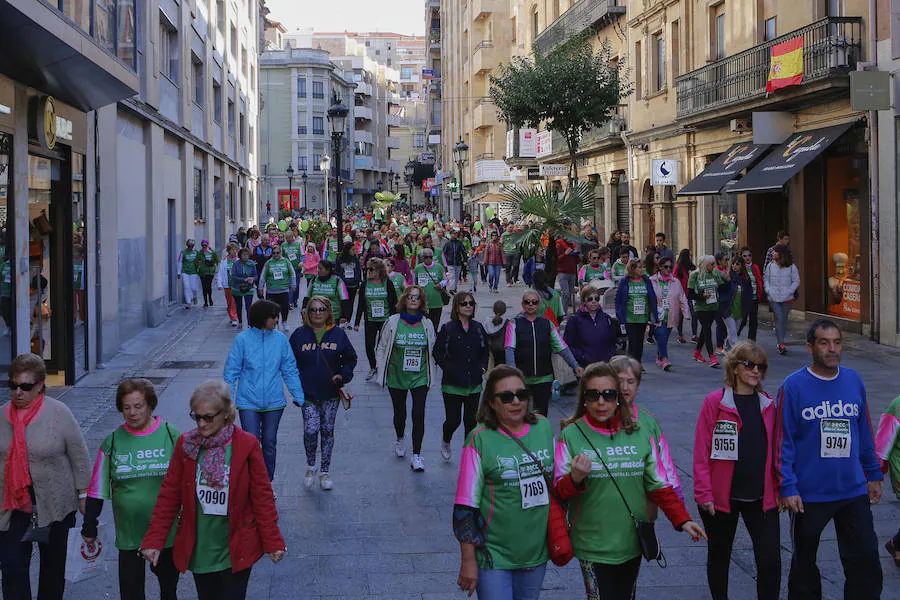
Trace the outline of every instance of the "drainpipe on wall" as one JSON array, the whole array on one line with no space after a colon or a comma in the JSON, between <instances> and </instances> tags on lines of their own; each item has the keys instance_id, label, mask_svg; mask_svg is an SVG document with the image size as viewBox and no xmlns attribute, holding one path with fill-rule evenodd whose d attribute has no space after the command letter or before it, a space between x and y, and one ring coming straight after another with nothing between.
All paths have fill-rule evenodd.
<instances>
[{"instance_id":1,"label":"drainpipe on wall","mask_svg":"<svg viewBox=\"0 0 900 600\"><path fill-rule=\"evenodd\" d=\"M871 319L872 324L871 339L876 342L880 342L880 248L879 213L879 160L877 111L868 111L869 131L870 210L871 238L870 269L872 280ZM877 63L877 0L868 0L868 20L867 24L869 61L857 62L857 71L863 71L867 69L876 70Z\"/></svg>"},{"instance_id":2,"label":"drainpipe on wall","mask_svg":"<svg viewBox=\"0 0 900 600\"><path fill-rule=\"evenodd\" d=\"M634 153L633 148L627 137L627 133L623 131L620 134L622 140L627 150L627 169L625 174L626 182L628 183L629 195L630 213L633 211L633 203L632 190L630 184L630 178L635 177L636 173L633 172L634 168ZM634 220L633 215L629 214L629 222L632 227L631 228L633 231ZM632 231L628 233L634 233Z\"/></svg>"},{"instance_id":3,"label":"drainpipe on wall","mask_svg":"<svg viewBox=\"0 0 900 600\"><path fill-rule=\"evenodd\" d=\"M101 271L101 241L100 237L101 215L100 168L98 109L94 109L93 114L94 144L94 202L95 224L94 228L95 250L95 310L96 351L96 365L98 369L103 368L103 346L102 333L103 327Z\"/></svg>"}]
</instances>

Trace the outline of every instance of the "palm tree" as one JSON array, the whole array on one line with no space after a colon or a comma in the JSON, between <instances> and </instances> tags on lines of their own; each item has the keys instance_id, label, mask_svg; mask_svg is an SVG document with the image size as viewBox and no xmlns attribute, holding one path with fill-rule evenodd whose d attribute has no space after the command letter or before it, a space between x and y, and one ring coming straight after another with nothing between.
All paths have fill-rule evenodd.
<instances>
[{"instance_id":1,"label":"palm tree","mask_svg":"<svg viewBox=\"0 0 900 600\"><path fill-rule=\"evenodd\" d=\"M504 236L504 245L506 249L520 253L524 257L528 257L537 251L545 234L548 239L545 267L552 286L555 280L557 266L556 239L564 239L579 244L584 242L583 237L571 233L572 224L579 230L581 219L593 216L594 206L594 193L591 185L581 182L574 182L561 193L551 188L540 186L533 188L515 188L505 194L502 203L505 212L510 215L511 221L524 221L524 228L520 231Z\"/></svg>"}]
</instances>

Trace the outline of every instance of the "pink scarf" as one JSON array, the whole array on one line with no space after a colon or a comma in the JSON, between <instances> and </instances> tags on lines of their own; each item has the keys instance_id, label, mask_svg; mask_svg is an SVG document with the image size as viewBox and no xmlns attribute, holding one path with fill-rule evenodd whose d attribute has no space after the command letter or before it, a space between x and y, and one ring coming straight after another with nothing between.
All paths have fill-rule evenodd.
<instances>
[{"instance_id":1,"label":"pink scarf","mask_svg":"<svg viewBox=\"0 0 900 600\"><path fill-rule=\"evenodd\" d=\"M183 445L185 453L191 460L197 460L200 449L206 449L201 466L201 474L211 487L224 487L225 479L225 447L231 442L235 428L233 424L228 424L214 436L206 437L201 435L198 429L194 429L184 435L184 441Z\"/></svg>"},{"instance_id":2,"label":"pink scarf","mask_svg":"<svg viewBox=\"0 0 900 600\"><path fill-rule=\"evenodd\" d=\"M10 443L4 471L4 488L2 510L20 510L24 512L31 512L32 504L29 492L29 487L32 483L28 466L27 444L25 432L26 427L37 417L43 406L44 393L42 392L32 404L27 409L17 409L11 401L6 407L6 416L13 428L13 437Z\"/></svg>"}]
</instances>

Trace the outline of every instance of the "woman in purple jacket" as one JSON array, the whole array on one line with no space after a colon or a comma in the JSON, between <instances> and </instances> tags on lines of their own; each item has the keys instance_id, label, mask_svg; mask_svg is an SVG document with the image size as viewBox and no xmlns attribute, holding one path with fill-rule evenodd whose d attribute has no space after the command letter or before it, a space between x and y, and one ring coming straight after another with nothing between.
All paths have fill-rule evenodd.
<instances>
[{"instance_id":1,"label":"woman in purple jacket","mask_svg":"<svg viewBox=\"0 0 900 600\"><path fill-rule=\"evenodd\" d=\"M612 318L600 309L600 292L594 287L585 285L580 292L581 308L565 321L564 340L571 350L576 360L581 367L586 367L595 362L607 362L615 354L617 337L616 327Z\"/></svg>"}]
</instances>

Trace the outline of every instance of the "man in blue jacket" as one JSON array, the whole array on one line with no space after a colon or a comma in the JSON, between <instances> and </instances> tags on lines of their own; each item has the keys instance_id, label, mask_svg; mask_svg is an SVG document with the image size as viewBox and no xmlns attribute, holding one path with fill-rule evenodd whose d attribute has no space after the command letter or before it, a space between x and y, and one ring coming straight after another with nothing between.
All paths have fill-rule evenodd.
<instances>
[{"instance_id":1,"label":"man in blue jacket","mask_svg":"<svg viewBox=\"0 0 900 600\"><path fill-rule=\"evenodd\" d=\"M820 574L816 561L820 537L829 522L834 521L840 556L846 578L843 597L861 600L877 600L881 595L883 576L879 560L871 506L880 501L882 476L876 456L864 385L858 373L840 365L842 335L835 323L824 319L813 322L807 331L807 347L814 363L788 376L779 392L776 448L780 490L785 507L792 511L792 536L794 548L788 583L789 600L820 599L822 595Z\"/></svg>"}]
</instances>

